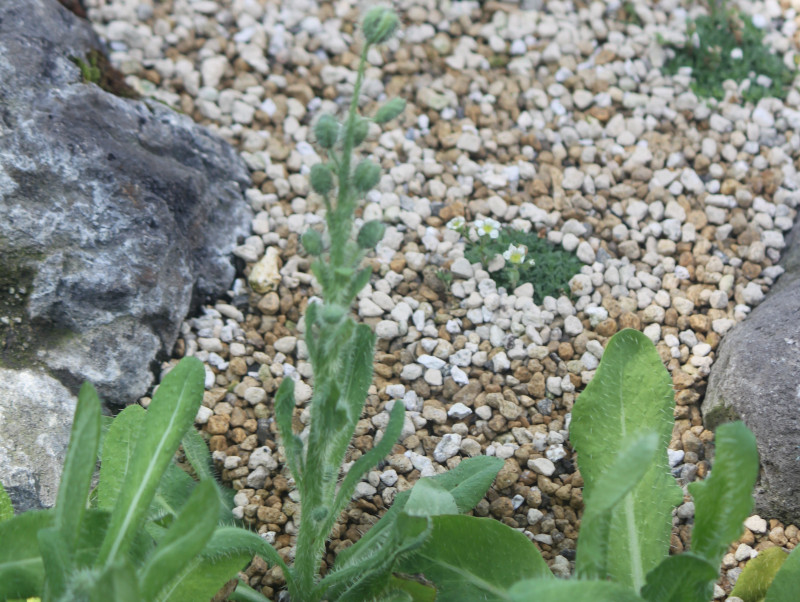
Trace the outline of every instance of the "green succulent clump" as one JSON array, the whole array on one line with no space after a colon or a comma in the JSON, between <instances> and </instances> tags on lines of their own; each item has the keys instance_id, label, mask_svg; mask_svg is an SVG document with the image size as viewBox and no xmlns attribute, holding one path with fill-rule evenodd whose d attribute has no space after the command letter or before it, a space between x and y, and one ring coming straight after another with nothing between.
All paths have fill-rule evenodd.
<instances>
[{"instance_id":1,"label":"green succulent clump","mask_svg":"<svg viewBox=\"0 0 800 602\"><path fill-rule=\"evenodd\" d=\"M741 100L755 102L766 96L785 98L796 71L787 67L780 56L774 53L763 41L764 31L756 26L751 18L712 2L710 16L703 15L688 23L686 42L681 46L668 46L674 49L675 55L665 64L665 71L669 74L674 74L682 67L692 67L692 89L699 97L712 97L721 101L724 97L723 81L732 80L740 85Z\"/></svg>"},{"instance_id":2,"label":"green succulent clump","mask_svg":"<svg viewBox=\"0 0 800 602\"><path fill-rule=\"evenodd\" d=\"M448 228L458 231L467 239L464 257L471 263L480 263L485 267L500 254L504 257L503 267L489 274L498 286L506 288L510 292L520 284L531 283L534 288L533 298L537 304L541 304L546 296L556 297L570 294L569 280L579 272L583 264L575 254L561 249L534 233L503 227L493 219L476 220L473 224L475 236L469 237L469 229L463 218L456 218L448 223Z\"/></svg>"}]
</instances>

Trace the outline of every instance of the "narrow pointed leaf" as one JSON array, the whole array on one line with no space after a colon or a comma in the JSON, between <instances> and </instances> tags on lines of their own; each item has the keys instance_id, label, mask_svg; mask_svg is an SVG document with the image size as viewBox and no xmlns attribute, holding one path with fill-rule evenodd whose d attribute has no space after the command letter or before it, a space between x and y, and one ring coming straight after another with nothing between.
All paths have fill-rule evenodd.
<instances>
[{"instance_id":1,"label":"narrow pointed leaf","mask_svg":"<svg viewBox=\"0 0 800 602\"><path fill-rule=\"evenodd\" d=\"M56 524L61 533L63 540L64 552L71 550L75 545L83 515L85 511L93 473L95 468L99 443L101 410L98 395L93 386L87 382L80 389L55 507Z\"/></svg>"},{"instance_id":2,"label":"narrow pointed leaf","mask_svg":"<svg viewBox=\"0 0 800 602\"><path fill-rule=\"evenodd\" d=\"M400 436L404 422L405 410L403 404L398 402L394 404L390 415L390 419L383 437L374 447L359 458L352 466L343 480L334 503L334 510L331 519L335 520L347 504L357 484L366 473L373 468L388 455Z\"/></svg>"},{"instance_id":3,"label":"narrow pointed leaf","mask_svg":"<svg viewBox=\"0 0 800 602\"><path fill-rule=\"evenodd\" d=\"M645 586L641 589L641 596L650 602L706 602L712 599L713 585L718 577L718 568L705 560L690 553L684 553L679 555L669 556L647 575Z\"/></svg>"},{"instance_id":4,"label":"narrow pointed leaf","mask_svg":"<svg viewBox=\"0 0 800 602\"><path fill-rule=\"evenodd\" d=\"M800 580L800 552L798 552L799 547L795 547L788 557L783 563L780 569L777 573L766 595L765 602L793 602L797 597Z\"/></svg>"},{"instance_id":5,"label":"narrow pointed leaf","mask_svg":"<svg viewBox=\"0 0 800 602\"><path fill-rule=\"evenodd\" d=\"M755 437L741 421L721 425L717 430L715 436L716 451L711 473L707 479L689 485L689 492L693 496L695 505L695 521L692 533L691 549L694 554L704 558L714 565L718 565L729 544L738 538L742 531L742 524L750 514L753 504L752 492L758 473L759 463Z\"/></svg>"},{"instance_id":6,"label":"narrow pointed leaf","mask_svg":"<svg viewBox=\"0 0 800 602\"><path fill-rule=\"evenodd\" d=\"M756 557L749 560L740 574L730 595L741 598L746 602L756 602L764 600L777 574L790 554L777 546L760 551ZM793 593L797 594L796 587Z\"/></svg>"},{"instance_id":7,"label":"narrow pointed leaf","mask_svg":"<svg viewBox=\"0 0 800 602\"><path fill-rule=\"evenodd\" d=\"M145 410L138 404L128 406L114 418L104 438L99 482L97 488L97 504L99 508L112 510L117 501L121 487L134 456L134 450L141 426L145 417Z\"/></svg>"},{"instance_id":8,"label":"narrow pointed leaf","mask_svg":"<svg viewBox=\"0 0 800 602\"><path fill-rule=\"evenodd\" d=\"M293 575L276 549L255 533L239 527L218 527L201 553L201 557L209 559L221 558L237 554L246 553L259 556L271 566L280 566L287 583L293 581Z\"/></svg>"},{"instance_id":9,"label":"narrow pointed leaf","mask_svg":"<svg viewBox=\"0 0 800 602\"><path fill-rule=\"evenodd\" d=\"M510 585L522 579L533 577L545 578L552 577L550 570L535 546L525 535L493 519L456 515L432 516L433 532L419 548L399 560L394 570L409 574L421 573L435 585L437 591L436 602L459 602L465 600L504 600ZM491 554L490 562L486 554Z\"/></svg>"},{"instance_id":10,"label":"narrow pointed leaf","mask_svg":"<svg viewBox=\"0 0 800 602\"><path fill-rule=\"evenodd\" d=\"M170 463L184 433L192 426L203 396L205 372L202 362L193 357L185 357L166 376L154 395L142 425L131 462L112 514L112 519L97 561L98 566L110 566L127 553L134 536L139 529L157 488L159 480Z\"/></svg>"},{"instance_id":11,"label":"narrow pointed leaf","mask_svg":"<svg viewBox=\"0 0 800 602\"><path fill-rule=\"evenodd\" d=\"M585 510L581 522L580 536L578 540L576 564L576 572L579 578L603 580L606 576L612 511L638 483L642 478L650 465L657 450L658 436L654 433L650 433L636 439L622 450L607 471L599 476L597 482L591 491L591 497L585 498Z\"/></svg>"},{"instance_id":12,"label":"narrow pointed leaf","mask_svg":"<svg viewBox=\"0 0 800 602\"><path fill-rule=\"evenodd\" d=\"M264 595L259 592L244 582L240 577L235 590L227 598L232 602L264 602L267 600Z\"/></svg>"},{"instance_id":13,"label":"narrow pointed leaf","mask_svg":"<svg viewBox=\"0 0 800 602\"><path fill-rule=\"evenodd\" d=\"M14 510L13 505L7 493L3 487L1 482L0 485L0 523L11 518L14 516Z\"/></svg>"},{"instance_id":14,"label":"narrow pointed leaf","mask_svg":"<svg viewBox=\"0 0 800 602\"><path fill-rule=\"evenodd\" d=\"M667 556L672 525L672 509L681 500L681 491L669 471L666 453L673 427L673 392L671 379L651 341L639 331L625 329L610 339L594 378L577 400L573 410L570 437L578 454L578 463L585 482L584 497L590 500L602 477L609 470L622 450L622 443L654 431L657 435L659 452L651 460L642 479L612 512L608 546L607 574L615 581L638 592L644 583L646 574Z\"/></svg>"},{"instance_id":15,"label":"narrow pointed leaf","mask_svg":"<svg viewBox=\"0 0 800 602\"><path fill-rule=\"evenodd\" d=\"M290 378L284 378L276 393L275 400L275 417L284 447L291 472L299 489L303 474L303 442L294 432L292 424L293 411L295 407L294 394L294 381Z\"/></svg>"},{"instance_id":16,"label":"narrow pointed leaf","mask_svg":"<svg viewBox=\"0 0 800 602\"><path fill-rule=\"evenodd\" d=\"M208 558L201 556L194 558L162 591L157 601L181 602L187 600L210 600L229 581L237 576L240 570L244 570L252 559L253 555L247 552L238 552L230 555ZM258 594L257 600L268 601L263 595ZM231 595L225 599L234 600L238 599Z\"/></svg>"},{"instance_id":17,"label":"narrow pointed leaf","mask_svg":"<svg viewBox=\"0 0 800 602\"><path fill-rule=\"evenodd\" d=\"M510 589L508 599L512 602L535 602L552 601L565 602L642 602L643 599L630 589L617 583L605 581L566 580L558 579L529 579L515 583Z\"/></svg>"},{"instance_id":18,"label":"narrow pointed leaf","mask_svg":"<svg viewBox=\"0 0 800 602\"><path fill-rule=\"evenodd\" d=\"M158 593L172 578L189 564L203 549L216 528L219 502L215 488L209 480L200 482L175 520L171 525L140 573L141 592L144 599L154 599Z\"/></svg>"},{"instance_id":19,"label":"narrow pointed leaf","mask_svg":"<svg viewBox=\"0 0 800 602\"><path fill-rule=\"evenodd\" d=\"M191 428L186 431L181 443L186 457L200 480L209 480L215 487L220 504L220 521L230 520L233 506L232 498L235 492L221 485L215 476L212 457L207 444L200 433L195 428Z\"/></svg>"}]
</instances>

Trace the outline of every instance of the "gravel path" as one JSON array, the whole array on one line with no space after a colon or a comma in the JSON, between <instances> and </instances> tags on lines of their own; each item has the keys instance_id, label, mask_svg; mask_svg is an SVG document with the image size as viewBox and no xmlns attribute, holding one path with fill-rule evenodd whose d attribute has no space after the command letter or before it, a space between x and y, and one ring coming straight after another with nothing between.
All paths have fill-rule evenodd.
<instances>
[{"instance_id":1,"label":"gravel path","mask_svg":"<svg viewBox=\"0 0 800 602\"><path fill-rule=\"evenodd\" d=\"M656 40L682 41L688 2L635 3L636 15L627 14L618 3L547 1L546 13L521 9L517 2L395 1L404 26L402 38L370 53L364 110L369 114L383 97L401 96L409 102L402 117L368 139L367 148L387 172L363 209L363 219L384 219L389 228L372 261L375 276L358 301L358 314L379 333L374 382L350 455L354 461L388 422L387 401L401 398L408 411L406 427L393 455L357 488L356 499L330 539L328 560L358 539L396 495L420 477L454 467L462 458L485 453L507 459L494 487L475 510L528 533L558 575L568 574L573 564L582 482L567 441L570 411L577 394L592 377L608 337L626 326L641 329L652 339L675 380L677 407L669 457L682 486L709 473L714 436L702 426L699 406L720 339L758 303L782 270L776 264L800 203L800 92L746 106L736 102L701 101L690 91L688 74L663 75L665 52ZM276 439L270 396L282 378L295 378L299 405L310 399L310 372L300 319L315 287L298 235L321 219L321 200L308 190L307 171L319 158L310 138L310 123L323 111L342 111L352 89L359 46L352 29L360 14L356 2L300 0L87 0L90 20L111 45L111 58L133 87L188 114L237 146L252 172L253 234L236 249L244 268L229 297L185 323L175 355L194 354L207 364L207 393L199 418L224 479L238 489L236 512L290 558L297 503ZM455 217L484 218L535 232L579 256L584 265L570 285L574 294L534 304L532 286L499 291L485 268L463 260L464 239L444 225ZM753 550L798 544L798 527L753 517L725 560L715 598L723 598ZM794 65L800 2L740 2L767 30L767 40ZM252 584L271 597L282 587L281 574L258 561L247 571ZM688 502L676 510L673 548L680 551L688 540L694 507ZM450 286L435 275L438 269L453 270ZM299 428L308 418L305 409L295 417Z\"/></svg>"}]
</instances>

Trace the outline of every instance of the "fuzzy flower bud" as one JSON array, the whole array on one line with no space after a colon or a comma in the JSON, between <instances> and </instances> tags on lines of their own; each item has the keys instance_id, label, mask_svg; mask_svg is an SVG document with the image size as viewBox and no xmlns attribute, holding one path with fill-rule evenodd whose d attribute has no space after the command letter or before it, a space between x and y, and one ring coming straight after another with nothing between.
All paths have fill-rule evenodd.
<instances>
[{"instance_id":1,"label":"fuzzy flower bud","mask_svg":"<svg viewBox=\"0 0 800 602\"><path fill-rule=\"evenodd\" d=\"M334 146L338 138L340 126L337 120L331 114L323 114L319 119L314 127L314 133L320 146L326 149L330 149Z\"/></svg>"},{"instance_id":2,"label":"fuzzy flower bud","mask_svg":"<svg viewBox=\"0 0 800 602\"><path fill-rule=\"evenodd\" d=\"M363 194L375 187L379 182L381 170L379 166L368 159L363 159L357 166L353 175L353 183L358 191Z\"/></svg>"},{"instance_id":3,"label":"fuzzy flower bud","mask_svg":"<svg viewBox=\"0 0 800 602\"><path fill-rule=\"evenodd\" d=\"M310 182L314 190L321 195L325 195L329 193L333 186L333 178L329 167L325 164L318 163L313 165L310 171Z\"/></svg>"},{"instance_id":4,"label":"fuzzy flower bud","mask_svg":"<svg viewBox=\"0 0 800 602\"><path fill-rule=\"evenodd\" d=\"M363 224L357 235L357 244L363 249L373 249L383 237L385 232L385 226L380 220L372 220Z\"/></svg>"},{"instance_id":5,"label":"fuzzy flower bud","mask_svg":"<svg viewBox=\"0 0 800 602\"><path fill-rule=\"evenodd\" d=\"M366 39L369 44L379 44L387 41L398 27L399 23L398 17L391 9L384 7L374 7L366 15L362 23L362 29Z\"/></svg>"},{"instance_id":6,"label":"fuzzy flower bud","mask_svg":"<svg viewBox=\"0 0 800 602\"><path fill-rule=\"evenodd\" d=\"M358 118L353 127L353 141L356 146L361 144L366 137L368 132L368 124L367 120Z\"/></svg>"},{"instance_id":7,"label":"fuzzy flower bud","mask_svg":"<svg viewBox=\"0 0 800 602\"><path fill-rule=\"evenodd\" d=\"M313 256L318 256L322 254L323 250L323 245L321 235L315 230L309 229L304 232L301 238L302 245L309 254Z\"/></svg>"},{"instance_id":8,"label":"fuzzy flower bud","mask_svg":"<svg viewBox=\"0 0 800 602\"><path fill-rule=\"evenodd\" d=\"M385 123L399 116L405 108L406 102L400 98L393 98L382 106L378 110L374 118L374 121L379 124Z\"/></svg>"}]
</instances>

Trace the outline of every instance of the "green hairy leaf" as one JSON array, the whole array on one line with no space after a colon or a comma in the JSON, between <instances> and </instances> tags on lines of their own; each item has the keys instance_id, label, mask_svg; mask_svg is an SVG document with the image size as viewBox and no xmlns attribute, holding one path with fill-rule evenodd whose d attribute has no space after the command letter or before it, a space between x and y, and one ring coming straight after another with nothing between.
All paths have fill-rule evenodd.
<instances>
[{"instance_id":1,"label":"green hairy leaf","mask_svg":"<svg viewBox=\"0 0 800 602\"><path fill-rule=\"evenodd\" d=\"M717 430L715 436L716 451L711 473L706 480L693 483L688 487L695 504L695 520L691 544L692 553L704 558L714 565L718 565L729 544L741 534L743 521L748 517L753 506L752 490L758 475L759 465L755 437L741 421L722 425Z\"/></svg>"},{"instance_id":2,"label":"green hairy leaf","mask_svg":"<svg viewBox=\"0 0 800 602\"><path fill-rule=\"evenodd\" d=\"M123 483L127 474L134 455L134 450L141 426L145 416L145 411L138 403L127 407L113 420L104 438L99 482L97 488L97 499L98 507L111 510L116 503Z\"/></svg>"},{"instance_id":3,"label":"green hairy leaf","mask_svg":"<svg viewBox=\"0 0 800 602\"><path fill-rule=\"evenodd\" d=\"M399 116L405 108L406 104L405 100L400 98L393 98L379 108L374 118L374 121L379 124L385 123Z\"/></svg>"},{"instance_id":4,"label":"green hairy leaf","mask_svg":"<svg viewBox=\"0 0 800 602\"><path fill-rule=\"evenodd\" d=\"M713 584L718 576L718 566L711 564L707 561L690 553L684 553L680 555L669 556L647 575L647 581L641 592L641 596L651 602L706 602L711 599L713 592Z\"/></svg>"},{"instance_id":5,"label":"green hairy leaf","mask_svg":"<svg viewBox=\"0 0 800 602\"><path fill-rule=\"evenodd\" d=\"M735 586L730 595L740 597L746 602L759 602L765 598L770 587L789 554L780 547L773 547L761 551L756 557L749 560L736 582ZM796 597L796 584L794 590Z\"/></svg>"},{"instance_id":6,"label":"green hairy leaf","mask_svg":"<svg viewBox=\"0 0 800 602\"><path fill-rule=\"evenodd\" d=\"M775 576L765 598L765 602L791 602L796 599L798 591L798 585L800 582L800 556L797 546L783 563L780 569Z\"/></svg>"},{"instance_id":7,"label":"green hairy leaf","mask_svg":"<svg viewBox=\"0 0 800 602\"><path fill-rule=\"evenodd\" d=\"M45 578L43 598L47 600L60 598L64 595L69 575L73 572L72 562L70 556L71 551L68 546L65 535L62 529L57 526L38 530L37 536L39 548L45 571ZM58 516L55 523L58 524Z\"/></svg>"},{"instance_id":8,"label":"green hairy leaf","mask_svg":"<svg viewBox=\"0 0 800 602\"><path fill-rule=\"evenodd\" d=\"M110 566L127 553L131 543L143 520L157 488L160 478L170 463L183 435L192 425L203 396L205 374L203 365L197 358L187 357L168 373L154 395L142 425L132 458L113 511L110 525L97 560L96 566Z\"/></svg>"},{"instance_id":9,"label":"green hairy leaf","mask_svg":"<svg viewBox=\"0 0 800 602\"><path fill-rule=\"evenodd\" d=\"M412 489L404 508L405 513L414 516L433 516L447 514L458 514L458 508L452 494L443 486L432 479L424 478L418 481Z\"/></svg>"},{"instance_id":10,"label":"green hairy leaf","mask_svg":"<svg viewBox=\"0 0 800 602\"><path fill-rule=\"evenodd\" d=\"M493 519L456 515L442 515L432 517L433 531L420 548L398 562L396 570L410 574L421 573L436 585L436 602L459 602L465 600L506 600L507 589L515 582L529 577L550 578L552 574L533 543L523 534ZM491 554L491 561L487 562L487 553ZM417 489L418 485L412 489L412 494ZM421 478L420 483L428 480Z\"/></svg>"},{"instance_id":11,"label":"green hairy leaf","mask_svg":"<svg viewBox=\"0 0 800 602\"><path fill-rule=\"evenodd\" d=\"M646 574L661 562L668 552L672 509L682 498L681 491L670 474L665 451L669 443L673 426L672 410L674 406L672 382L651 341L639 331L625 329L610 339L594 378L579 397L573 409L570 439L578 454L578 463L585 482L584 495L588 507L593 496L598 495L606 474L617 468L614 464L624 450L623 445L635 438L655 432L659 451L649 462L642 478L611 511L605 571L599 578L610 578L638 592L645 581ZM591 556L582 561L596 567L605 563Z\"/></svg>"},{"instance_id":12,"label":"green hairy leaf","mask_svg":"<svg viewBox=\"0 0 800 602\"><path fill-rule=\"evenodd\" d=\"M74 547L79 531L86 505L96 461L100 435L100 418L101 414L100 401L96 391L91 384L85 382L80 389L55 507L56 519L56 528L60 531L63 545L63 553L69 555L68 551Z\"/></svg>"},{"instance_id":13,"label":"green hairy leaf","mask_svg":"<svg viewBox=\"0 0 800 602\"><path fill-rule=\"evenodd\" d=\"M510 588L509 595L506 599L512 602L540 602L547 601L570 602L642 602L643 599L628 588L617 583L606 581L594 581L547 579L530 579L523 581L519 581Z\"/></svg>"},{"instance_id":14,"label":"green hairy leaf","mask_svg":"<svg viewBox=\"0 0 800 602\"><path fill-rule=\"evenodd\" d=\"M212 482L205 480L200 482L173 523L169 527L161 541L140 572L141 594L146 599L155 599L160 591L187 565L201 552L216 528L219 503L216 490Z\"/></svg>"},{"instance_id":15,"label":"green hairy leaf","mask_svg":"<svg viewBox=\"0 0 800 602\"><path fill-rule=\"evenodd\" d=\"M599 476L590 497L585 498L585 510L581 522L580 536L578 540L576 565L579 578L602 579L607 575L608 550L613 510L640 481L652 462L657 451L658 436L652 432L639 437L624 447L608 470Z\"/></svg>"}]
</instances>

